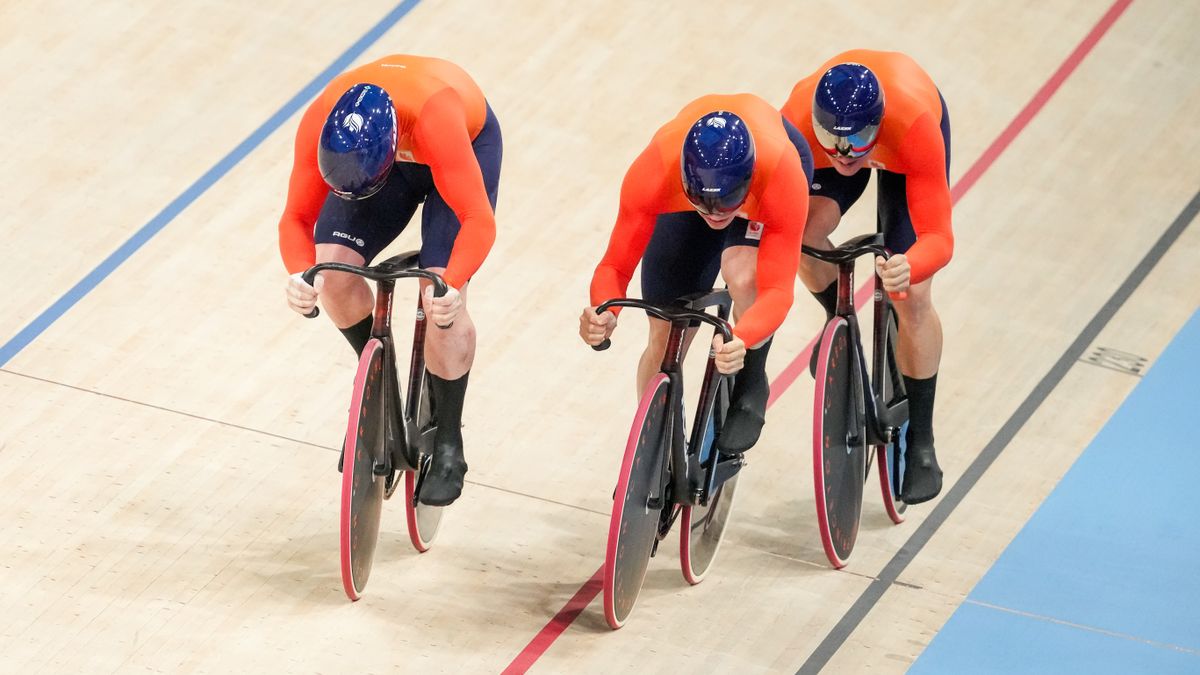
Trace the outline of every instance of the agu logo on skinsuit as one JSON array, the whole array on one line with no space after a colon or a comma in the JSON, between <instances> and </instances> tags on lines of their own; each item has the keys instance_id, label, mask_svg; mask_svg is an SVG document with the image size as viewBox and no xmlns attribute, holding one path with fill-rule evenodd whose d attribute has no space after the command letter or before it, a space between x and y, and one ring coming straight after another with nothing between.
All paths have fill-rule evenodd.
<instances>
[{"instance_id":1,"label":"agu logo on skinsuit","mask_svg":"<svg viewBox=\"0 0 1200 675\"><path fill-rule=\"evenodd\" d=\"M351 132L356 133L360 131L364 123L364 119L360 113L351 113L344 118L343 122L343 126L350 130Z\"/></svg>"},{"instance_id":2,"label":"agu logo on skinsuit","mask_svg":"<svg viewBox=\"0 0 1200 675\"><path fill-rule=\"evenodd\" d=\"M338 231L333 231L332 236L345 239L353 243L361 248L365 246L365 241L361 238L356 238L349 234Z\"/></svg>"},{"instance_id":3,"label":"agu logo on skinsuit","mask_svg":"<svg viewBox=\"0 0 1200 675\"><path fill-rule=\"evenodd\" d=\"M706 126L714 127L720 129L725 127L727 123L726 119L722 117L714 117L707 120Z\"/></svg>"},{"instance_id":4,"label":"agu logo on skinsuit","mask_svg":"<svg viewBox=\"0 0 1200 675\"><path fill-rule=\"evenodd\" d=\"M749 221L747 226L746 239L751 240L760 240L763 232L763 223L756 221Z\"/></svg>"}]
</instances>

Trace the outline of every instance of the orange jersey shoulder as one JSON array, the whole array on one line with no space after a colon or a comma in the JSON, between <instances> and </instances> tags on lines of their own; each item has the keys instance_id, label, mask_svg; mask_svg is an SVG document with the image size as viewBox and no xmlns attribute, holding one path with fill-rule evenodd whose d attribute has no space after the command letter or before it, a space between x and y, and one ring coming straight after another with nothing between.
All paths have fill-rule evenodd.
<instances>
[{"instance_id":1,"label":"orange jersey shoulder","mask_svg":"<svg viewBox=\"0 0 1200 675\"><path fill-rule=\"evenodd\" d=\"M438 58L410 55L390 55L346 72L333 79L313 105L327 115L341 95L355 84L364 83L376 84L388 92L392 99L397 118L398 155L423 163L420 154L428 149L416 147L414 129L431 99L449 90L461 105L469 137L475 139L486 121L486 102L483 92L470 76L456 64ZM320 132L319 127L315 131L314 142Z\"/></svg>"}]
</instances>

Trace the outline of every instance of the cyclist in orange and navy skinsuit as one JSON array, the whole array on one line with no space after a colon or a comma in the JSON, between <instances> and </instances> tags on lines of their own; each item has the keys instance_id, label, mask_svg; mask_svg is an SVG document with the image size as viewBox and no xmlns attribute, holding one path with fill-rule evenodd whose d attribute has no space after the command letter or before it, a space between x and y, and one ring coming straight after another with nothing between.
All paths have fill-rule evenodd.
<instances>
[{"instance_id":1,"label":"cyclist in orange and navy skinsuit","mask_svg":"<svg viewBox=\"0 0 1200 675\"><path fill-rule=\"evenodd\" d=\"M898 357L910 402L910 422L906 435L907 453L901 498L908 503L925 502L940 493L942 474L935 457L932 422L935 387L942 346L942 328L929 294L933 275L950 261L953 248L949 183L950 127L946 104L934 82L909 56L895 52L853 50L833 57L795 87L782 110L785 117L801 130L814 152L816 165L804 243L817 248L832 249L829 237L843 215L864 191L872 169L876 170L878 186L878 224L893 255L886 263L877 257L876 267L889 293L906 293L908 298L894 300L899 326ZM803 257L798 276L832 316L836 306L836 270L833 265Z\"/></svg>"},{"instance_id":2,"label":"cyclist in orange and navy skinsuit","mask_svg":"<svg viewBox=\"0 0 1200 675\"><path fill-rule=\"evenodd\" d=\"M370 288L362 277L336 272L321 273L311 287L298 274L316 262L369 263L402 232L423 201L420 266L441 273L449 288L445 297L435 298L424 281L423 303L428 318L440 328L426 332L426 358L438 424L431 467L421 491L422 502L447 505L460 495L465 471L460 422L467 381L475 350L475 328L466 307L466 286L489 252L496 237L495 209L502 153L500 127L480 88L462 68L441 59L393 54L335 77L303 114L296 137L295 157L285 209L279 224L280 249L290 277L286 293L290 307L301 314L310 312L319 294L328 315L358 353L369 340L374 302Z\"/></svg>"},{"instance_id":3,"label":"cyclist in orange and navy skinsuit","mask_svg":"<svg viewBox=\"0 0 1200 675\"><path fill-rule=\"evenodd\" d=\"M608 248L596 269L591 284L591 304L580 317L580 336L594 346L610 336L618 319L611 310L597 316L594 308L606 300L623 296L640 260L642 295L648 302L665 303L687 294L711 289L720 270L734 301L732 342L715 337L716 365L722 373L740 372L733 390L729 417L717 445L724 453L744 452L757 441L764 419L769 389L764 369L771 336L784 319L792 303L794 279L808 203L807 186L812 170L812 156L802 136L768 102L749 94L705 96L690 103L658 132L628 170L621 188L619 210ZM662 361L670 324L651 317L649 340L638 367L637 385L639 394Z\"/></svg>"}]
</instances>

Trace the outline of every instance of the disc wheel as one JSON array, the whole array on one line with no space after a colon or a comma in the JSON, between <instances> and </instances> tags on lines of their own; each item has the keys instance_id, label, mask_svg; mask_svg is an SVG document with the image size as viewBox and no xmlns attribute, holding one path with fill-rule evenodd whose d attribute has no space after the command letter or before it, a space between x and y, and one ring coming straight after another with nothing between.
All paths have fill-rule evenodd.
<instances>
[{"instance_id":1,"label":"disc wheel","mask_svg":"<svg viewBox=\"0 0 1200 675\"><path fill-rule=\"evenodd\" d=\"M618 629L625 623L638 598L656 539L664 505L650 506L651 497L664 498L659 492L659 482L668 438L669 380L665 374L658 373L648 384L639 406L630 432L617 483L610 522L604 569L603 598L606 619L611 628Z\"/></svg>"},{"instance_id":2,"label":"disc wheel","mask_svg":"<svg viewBox=\"0 0 1200 675\"><path fill-rule=\"evenodd\" d=\"M829 562L836 568L844 567L856 542L861 512L866 464L866 442L864 401L856 388L861 380L861 367L851 348L851 334L849 325L843 317L835 317L826 325L818 358L814 402L813 462L815 501L821 538Z\"/></svg>"},{"instance_id":3,"label":"disc wheel","mask_svg":"<svg viewBox=\"0 0 1200 675\"><path fill-rule=\"evenodd\" d=\"M384 496L385 477L376 475L376 467L383 455L386 408L385 375L385 351L380 340L371 339L363 350L355 377L345 443L340 510L340 551L341 573L344 591L352 601L359 599L369 577L379 533L381 508Z\"/></svg>"}]
</instances>

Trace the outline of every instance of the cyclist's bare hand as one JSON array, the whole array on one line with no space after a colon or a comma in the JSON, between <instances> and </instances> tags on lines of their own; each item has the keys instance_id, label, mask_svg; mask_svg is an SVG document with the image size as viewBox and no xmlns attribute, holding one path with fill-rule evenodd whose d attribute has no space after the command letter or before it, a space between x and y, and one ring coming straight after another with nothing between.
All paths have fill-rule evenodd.
<instances>
[{"instance_id":1,"label":"cyclist's bare hand","mask_svg":"<svg viewBox=\"0 0 1200 675\"><path fill-rule=\"evenodd\" d=\"M315 276L314 284L310 285L303 280L301 273L297 273L290 276L286 287L286 295L288 304L291 309L302 315L308 315L316 304L317 298L323 287L323 276L319 273Z\"/></svg>"},{"instance_id":2,"label":"cyclist's bare hand","mask_svg":"<svg viewBox=\"0 0 1200 675\"><path fill-rule=\"evenodd\" d=\"M434 297L432 284L425 289L424 298L425 312L437 327L444 329L450 328L462 310L463 306L461 293L457 289L448 286L446 294L440 297Z\"/></svg>"},{"instance_id":3,"label":"cyclist's bare hand","mask_svg":"<svg viewBox=\"0 0 1200 675\"><path fill-rule=\"evenodd\" d=\"M735 336L727 344L719 333L713 338L712 346L716 353L715 364L718 371L723 374L729 375L740 371L743 367L746 350L744 342Z\"/></svg>"},{"instance_id":4,"label":"cyclist's bare hand","mask_svg":"<svg viewBox=\"0 0 1200 675\"><path fill-rule=\"evenodd\" d=\"M597 315L595 306L591 306L584 309L580 317L579 335L588 344L592 346L598 346L606 339L610 337L617 324L617 316L607 309L604 313Z\"/></svg>"},{"instance_id":5,"label":"cyclist's bare hand","mask_svg":"<svg viewBox=\"0 0 1200 675\"><path fill-rule=\"evenodd\" d=\"M875 258L876 272L882 278L884 289L890 293L902 293L908 290L910 283L910 266L905 255L896 253L886 260L881 256Z\"/></svg>"}]
</instances>

